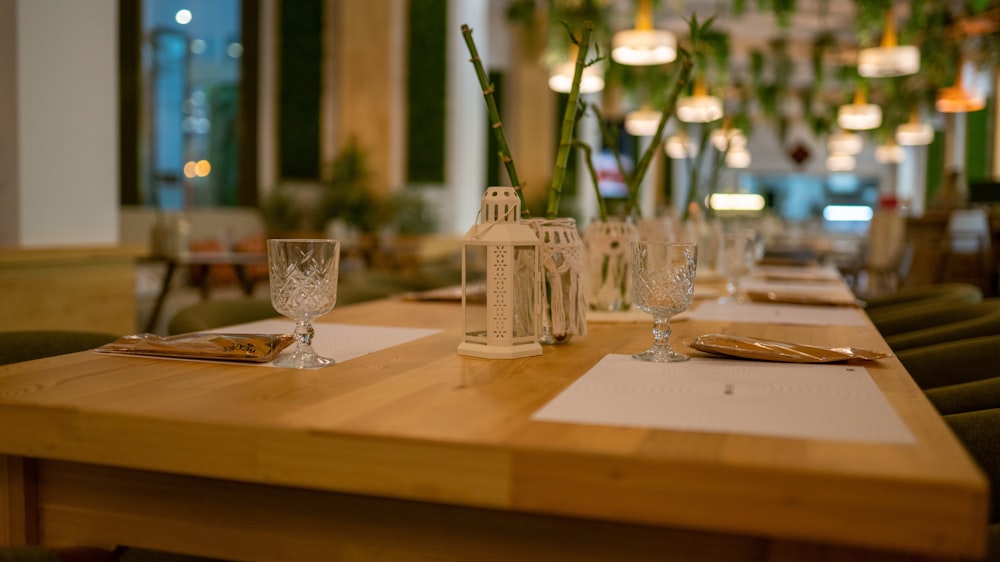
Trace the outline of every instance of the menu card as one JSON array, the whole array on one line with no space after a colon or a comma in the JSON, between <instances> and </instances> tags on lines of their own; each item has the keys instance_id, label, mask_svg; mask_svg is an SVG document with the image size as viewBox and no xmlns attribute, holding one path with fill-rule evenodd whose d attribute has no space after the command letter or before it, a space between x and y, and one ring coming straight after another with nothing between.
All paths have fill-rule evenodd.
<instances>
[{"instance_id":1,"label":"menu card","mask_svg":"<svg viewBox=\"0 0 1000 562\"><path fill-rule=\"evenodd\" d=\"M652 363L635 360L629 356L612 354L606 357L532 416L538 421L650 428L683 431L697 431L845 441L914 444L915 439L863 367L851 365L780 363L739 360L698 358L678 363Z\"/></svg>"}]
</instances>

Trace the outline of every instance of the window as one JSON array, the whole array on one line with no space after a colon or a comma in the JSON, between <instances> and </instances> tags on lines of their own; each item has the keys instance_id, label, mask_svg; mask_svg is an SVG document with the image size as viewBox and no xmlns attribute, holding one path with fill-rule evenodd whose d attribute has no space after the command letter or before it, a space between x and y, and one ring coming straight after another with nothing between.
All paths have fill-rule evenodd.
<instances>
[{"instance_id":1,"label":"window","mask_svg":"<svg viewBox=\"0 0 1000 562\"><path fill-rule=\"evenodd\" d=\"M139 2L121 1L121 49L122 203L176 210L184 208L256 204L256 76L255 33L245 34L243 29L256 30L257 0L215 0L206 3L189 0L144 0Z\"/></svg>"}]
</instances>

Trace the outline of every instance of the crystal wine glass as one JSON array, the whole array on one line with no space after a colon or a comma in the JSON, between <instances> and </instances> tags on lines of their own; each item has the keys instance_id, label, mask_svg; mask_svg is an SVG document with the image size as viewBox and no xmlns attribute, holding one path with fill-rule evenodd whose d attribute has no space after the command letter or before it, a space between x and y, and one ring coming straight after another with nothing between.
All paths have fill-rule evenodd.
<instances>
[{"instance_id":1,"label":"crystal wine glass","mask_svg":"<svg viewBox=\"0 0 1000 562\"><path fill-rule=\"evenodd\" d=\"M726 304L745 302L739 291L740 279L747 275L757 260L757 245L756 233L752 230L739 230L723 233L721 240L720 270L727 277L726 288L726 295L719 298L718 302Z\"/></svg>"},{"instance_id":2,"label":"crystal wine glass","mask_svg":"<svg viewBox=\"0 0 1000 562\"><path fill-rule=\"evenodd\" d=\"M267 243L272 305L278 313L296 322L295 332L296 343L291 353L281 355L274 362L275 366L307 369L321 367L333 364L335 360L317 355L311 344L314 334L312 320L332 311L336 302L339 267L339 241L316 239L269 239Z\"/></svg>"},{"instance_id":3,"label":"crystal wine glass","mask_svg":"<svg viewBox=\"0 0 1000 562\"><path fill-rule=\"evenodd\" d=\"M669 344L671 318L689 308L692 303L697 261L698 246L694 243L679 243L641 241L632 243L632 284L633 304L639 309L652 315L654 320L653 335L654 345L644 352L633 355L635 359L653 362L687 361L688 357L675 352Z\"/></svg>"}]
</instances>

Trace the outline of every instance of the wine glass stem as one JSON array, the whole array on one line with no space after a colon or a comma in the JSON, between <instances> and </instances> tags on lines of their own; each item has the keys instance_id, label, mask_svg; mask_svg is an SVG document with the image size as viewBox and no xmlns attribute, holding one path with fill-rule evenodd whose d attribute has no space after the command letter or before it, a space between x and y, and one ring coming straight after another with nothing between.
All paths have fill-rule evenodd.
<instances>
[{"instance_id":1,"label":"wine glass stem","mask_svg":"<svg viewBox=\"0 0 1000 562\"><path fill-rule=\"evenodd\" d=\"M654 317L653 338L654 336L654 346L661 348L669 348L669 339L671 334L670 317Z\"/></svg>"},{"instance_id":2,"label":"wine glass stem","mask_svg":"<svg viewBox=\"0 0 1000 562\"><path fill-rule=\"evenodd\" d=\"M738 290L739 282L739 278L735 276L730 276L727 280L726 289L728 296L735 296Z\"/></svg>"},{"instance_id":3,"label":"wine glass stem","mask_svg":"<svg viewBox=\"0 0 1000 562\"><path fill-rule=\"evenodd\" d=\"M315 332L309 320L297 320L294 334L298 343L297 346L301 349L311 347L311 343Z\"/></svg>"}]
</instances>

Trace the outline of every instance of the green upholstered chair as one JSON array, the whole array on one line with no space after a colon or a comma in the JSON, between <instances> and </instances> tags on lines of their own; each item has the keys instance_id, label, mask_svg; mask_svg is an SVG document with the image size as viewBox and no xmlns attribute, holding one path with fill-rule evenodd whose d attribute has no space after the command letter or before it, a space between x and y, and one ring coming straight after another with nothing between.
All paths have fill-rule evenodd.
<instances>
[{"instance_id":1,"label":"green upholstered chair","mask_svg":"<svg viewBox=\"0 0 1000 562\"><path fill-rule=\"evenodd\" d=\"M865 310L874 321L884 315L892 316L896 311L904 311L913 306L941 302L953 302L957 303L974 302L979 302L983 300L983 292L978 286L965 283L941 283L937 284L905 288L890 294L868 299L865 306Z\"/></svg>"},{"instance_id":2,"label":"green upholstered chair","mask_svg":"<svg viewBox=\"0 0 1000 562\"><path fill-rule=\"evenodd\" d=\"M994 408L1000 408L1000 376L993 376L988 378L927 389L925 393L930 401L942 415L954 414ZM1000 432L995 437L997 448L996 454L1000 457Z\"/></svg>"},{"instance_id":3,"label":"green upholstered chair","mask_svg":"<svg viewBox=\"0 0 1000 562\"><path fill-rule=\"evenodd\" d=\"M115 340L121 336L112 334L99 332L68 330L26 330L0 332L0 365L13 363L69 353L90 350Z\"/></svg>"},{"instance_id":4,"label":"green upholstered chair","mask_svg":"<svg viewBox=\"0 0 1000 562\"><path fill-rule=\"evenodd\" d=\"M998 454L998 443L1000 443L1000 408L989 409L944 415L943 418L987 477L990 487L990 524L988 533L987 556L981 560L985 562L1000 562L1000 454Z\"/></svg>"},{"instance_id":5,"label":"green upholstered chair","mask_svg":"<svg viewBox=\"0 0 1000 562\"><path fill-rule=\"evenodd\" d=\"M895 352L918 347L969 338L993 335L1000 335L1000 299L987 299L979 303L936 303L915 307L906 314L897 315L876 325L889 347Z\"/></svg>"},{"instance_id":6,"label":"green upholstered chair","mask_svg":"<svg viewBox=\"0 0 1000 562\"><path fill-rule=\"evenodd\" d=\"M960 384L1000 376L1000 334L944 342L902 350L896 353L897 357L918 385L925 390L942 386Z\"/></svg>"},{"instance_id":7,"label":"green upholstered chair","mask_svg":"<svg viewBox=\"0 0 1000 562\"><path fill-rule=\"evenodd\" d=\"M269 299L253 298L241 299L211 300L202 302L183 308L171 317L168 323L167 330L169 335L206 331L221 327L277 317L280 316L273 308Z\"/></svg>"}]
</instances>

